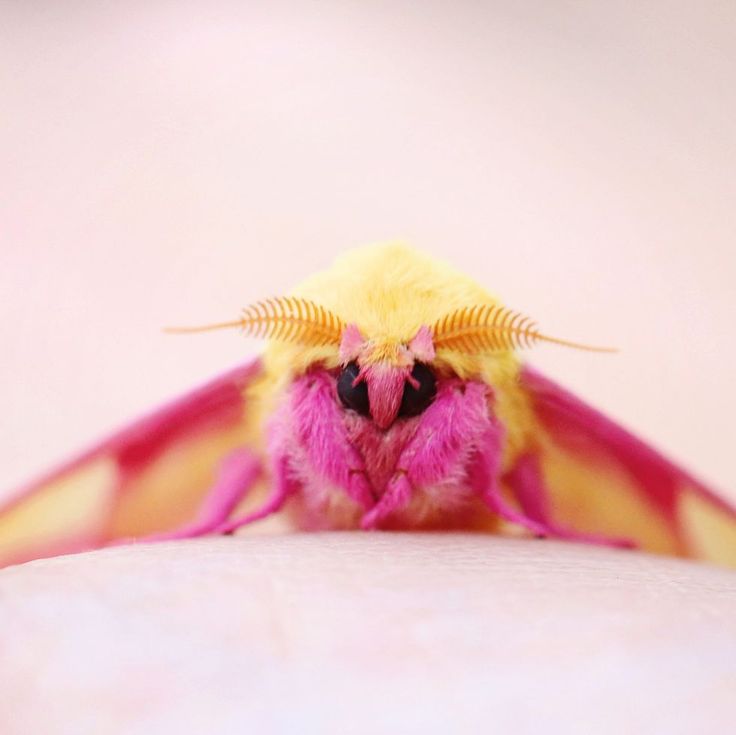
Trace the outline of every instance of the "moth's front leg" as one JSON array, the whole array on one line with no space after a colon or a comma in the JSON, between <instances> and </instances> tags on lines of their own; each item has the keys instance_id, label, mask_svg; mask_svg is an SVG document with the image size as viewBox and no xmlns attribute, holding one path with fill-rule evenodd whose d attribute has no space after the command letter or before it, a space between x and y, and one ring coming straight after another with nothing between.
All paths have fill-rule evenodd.
<instances>
[{"instance_id":1,"label":"moth's front leg","mask_svg":"<svg viewBox=\"0 0 736 735\"><path fill-rule=\"evenodd\" d=\"M173 530L150 535L141 540L145 541L160 541L186 539L213 533L219 533L231 513L249 492L261 474L261 461L248 447L234 450L223 459L219 466L216 481L205 497L196 517L193 521Z\"/></svg>"},{"instance_id":2,"label":"moth's front leg","mask_svg":"<svg viewBox=\"0 0 736 735\"><path fill-rule=\"evenodd\" d=\"M373 489L367 478L363 458L350 442L345 426L342 408L337 401L334 379L327 372L314 372L297 379L294 384L291 393L290 409L284 419L291 421L301 450L306 453L310 469L321 479L341 488L365 511L376 504ZM290 430L286 427L281 430L275 426L277 435L287 436Z\"/></svg>"},{"instance_id":3,"label":"moth's front leg","mask_svg":"<svg viewBox=\"0 0 736 735\"><path fill-rule=\"evenodd\" d=\"M282 456L277 456L273 464L273 486L270 494L262 506L238 518L227 520L218 526L213 532L223 534L231 534L240 528L267 517L279 511L290 497L297 489L296 485L290 475L286 458Z\"/></svg>"},{"instance_id":4,"label":"moth's front leg","mask_svg":"<svg viewBox=\"0 0 736 735\"><path fill-rule=\"evenodd\" d=\"M503 519L521 526L531 531L539 537L545 537L552 534L549 526L541 520L531 517L524 512L516 509L505 500L501 491L501 474L502 444L504 432L503 425L496 421L492 421L485 429L470 471L470 482L485 504L491 512Z\"/></svg>"},{"instance_id":5,"label":"moth's front leg","mask_svg":"<svg viewBox=\"0 0 736 735\"><path fill-rule=\"evenodd\" d=\"M471 474L473 485L490 510L505 520L525 528L541 538L552 537L564 540L580 541L629 549L632 545L629 540L605 537L601 535L584 533L562 527L551 520L548 494L538 463L532 455L525 455L517 459L515 466L503 478L521 504L520 510L509 504L501 492L500 449L503 430L500 424L492 424L486 431Z\"/></svg>"},{"instance_id":6,"label":"moth's front leg","mask_svg":"<svg viewBox=\"0 0 736 735\"><path fill-rule=\"evenodd\" d=\"M299 475L313 472L323 480L341 487L364 509L375 503L370 485L365 474L362 459L349 442L334 394L334 384L327 373L314 372L296 380L287 401L276 413L269 428L269 442L268 451L271 461L273 484L270 494L262 506L239 518L227 520L215 529L215 533L232 534L235 530L280 511L290 497L302 490ZM298 466L302 451L306 454L308 469Z\"/></svg>"},{"instance_id":7,"label":"moth's front leg","mask_svg":"<svg viewBox=\"0 0 736 735\"><path fill-rule=\"evenodd\" d=\"M466 466L482 433L489 423L488 406L488 386L479 382L467 382L454 379L439 383L436 398L420 417L416 432L400 455L395 471L378 503L362 519L361 526L365 529L376 528L384 518L398 510L406 507L417 489L445 481L456 475L458 481L463 481Z\"/></svg>"},{"instance_id":8,"label":"moth's front leg","mask_svg":"<svg viewBox=\"0 0 736 735\"><path fill-rule=\"evenodd\" d=\"M507 474L504 479L518 500L525 516L546 527L545 534L564 540L578 541L617 548L635 548L635 544L629 539L612 537L594 533L588 533L565 527L553 520L552 502L537 454L530 452L519 457L514 466Z\"/></svg>"}]
</instances>

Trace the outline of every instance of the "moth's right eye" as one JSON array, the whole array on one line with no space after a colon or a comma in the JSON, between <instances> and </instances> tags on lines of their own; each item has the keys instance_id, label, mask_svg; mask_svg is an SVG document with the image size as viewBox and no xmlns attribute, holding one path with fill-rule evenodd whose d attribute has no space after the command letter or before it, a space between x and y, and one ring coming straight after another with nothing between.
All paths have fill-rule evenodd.
<instances>
[{"instance_id":1,"label":"moth's right eye","mask_svg":"<svg viewBox=\"0 0 736 735\"><path fill-rule=\"evenodd\" d=\"M345 407L355 411L364 416L370 416L370 411L367 386L366 381L362 381L356 385L353 384L359 373L359 367L356 362L351 362L345 366L338 377L337 386L337 390L340 400Z\"/></svg>"}]
</instances>

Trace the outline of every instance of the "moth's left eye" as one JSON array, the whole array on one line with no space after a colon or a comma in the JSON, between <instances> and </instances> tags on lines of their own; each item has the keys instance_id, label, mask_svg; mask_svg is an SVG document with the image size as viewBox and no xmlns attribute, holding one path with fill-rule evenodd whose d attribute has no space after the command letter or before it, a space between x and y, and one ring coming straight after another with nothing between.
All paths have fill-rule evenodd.
<instances>
[{"instance_id":1,"label":"moth's left eye","mask_svg":"<svg viewBox=\"0 0 736 735\"><path fill-rule=\"evenodd\" d=\"M416 389L409 381L405 382L402 399L398 415L402 417L411 417L421 414L432 402L436 394L436 379L432 371L427 365L416 362L410 375L419 383Z\"/></svg>"},{"instance_id":2,"label":"moth's left eye","mask_svg":"<svg viewBox=\"0 0 736 735\"><path fill-rule=\"evenodd\" d=\"M370 410L368 392L366 382L362 381L355 385L354 382L359 376L359 367L356 362L351 362L343 368L338 378L337 385L337 390L339 398L342 403L346 408L351 409L364 416L370 416Z\"/></svg>"}]
</instances>

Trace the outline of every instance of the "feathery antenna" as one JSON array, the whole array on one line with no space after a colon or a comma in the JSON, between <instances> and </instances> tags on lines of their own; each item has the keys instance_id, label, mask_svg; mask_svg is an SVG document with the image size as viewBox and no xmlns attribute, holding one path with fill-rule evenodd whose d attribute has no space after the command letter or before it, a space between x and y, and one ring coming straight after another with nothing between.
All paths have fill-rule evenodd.
<instances>
[{"instance_id":1,"label":"feathery antenna","mask_svg":"<svg viewBox=\"0 0 736 735\"><path fill-rule=\"evenodd\" d=\"M617 352L615 348L593 346L560 339L542 334L535 323L528 317L499 305L486 304L460 308L440 319L432 326L432 336L435 349L445 349L473 354L498 352L530 347L541 341L593 352Z\"/></svg>"},{"instance_id":2,"label":"feathery antenna","mask_svg":"<svg viewBox=\"0 0 736 735\"><path fill-rule=\"evenodd\" d=\"M165 332L177 334L195 333L234 328L239 328L248 336L302 344L310 346L321 346L329 344L339 345L345 325L341 319L328 310L310 300L297 297L276 297L257 302L245 308L240 319L231 321L192 327L178 327L166 328Z\"/></svg>"}]
</instances>

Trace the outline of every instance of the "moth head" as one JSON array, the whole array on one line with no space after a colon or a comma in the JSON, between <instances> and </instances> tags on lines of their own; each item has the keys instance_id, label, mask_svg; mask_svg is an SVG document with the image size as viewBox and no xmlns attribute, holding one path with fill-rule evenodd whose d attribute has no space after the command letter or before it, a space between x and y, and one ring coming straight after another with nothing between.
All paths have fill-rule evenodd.
<instances>
[{"instance_id":1,"label":"moth head","mask_svg":"<svg viewBox=\"0 0 736 735\"><path fill-rule=\"evenodd\" d=\"M429 256L398 242L366 246L341 254L330 268L313 274L299 285L293 295L262 300L245 308L238 319L189 331L235 328L247 335L269 339L262 361L264 370L257 386L250 391L265 421L269 410L295 378L313 369L326 370L347 381L347 370L351 371L355 392L355 405L382 424L426 408L433 378L457 377L463 380L479 380L497 388L516 385L520 367L519 350L541 341L558 341L543 334L532 321L504 307L474 279ZM403 398L421 389L422 395L411 404ZM364 401L357 391L364 391Z\"/></svg>"},{"instance_id":2,"label":"moth head","mask_svg":"<svg viewBox=\"0 0 736 735\"><path fill-rule=\"evenodd\" d=\"M432 403L436 392L436 377L429 364L436 357L429 328L423 325L407 344L390 338L366 338L356 324L349 324L344 330L339 351L341 368L337 382L337 391L341 402L347 408L372 419L381 429L387 429L398 417L407 418L419 415Z\"/></svg>"}]
</instances>

